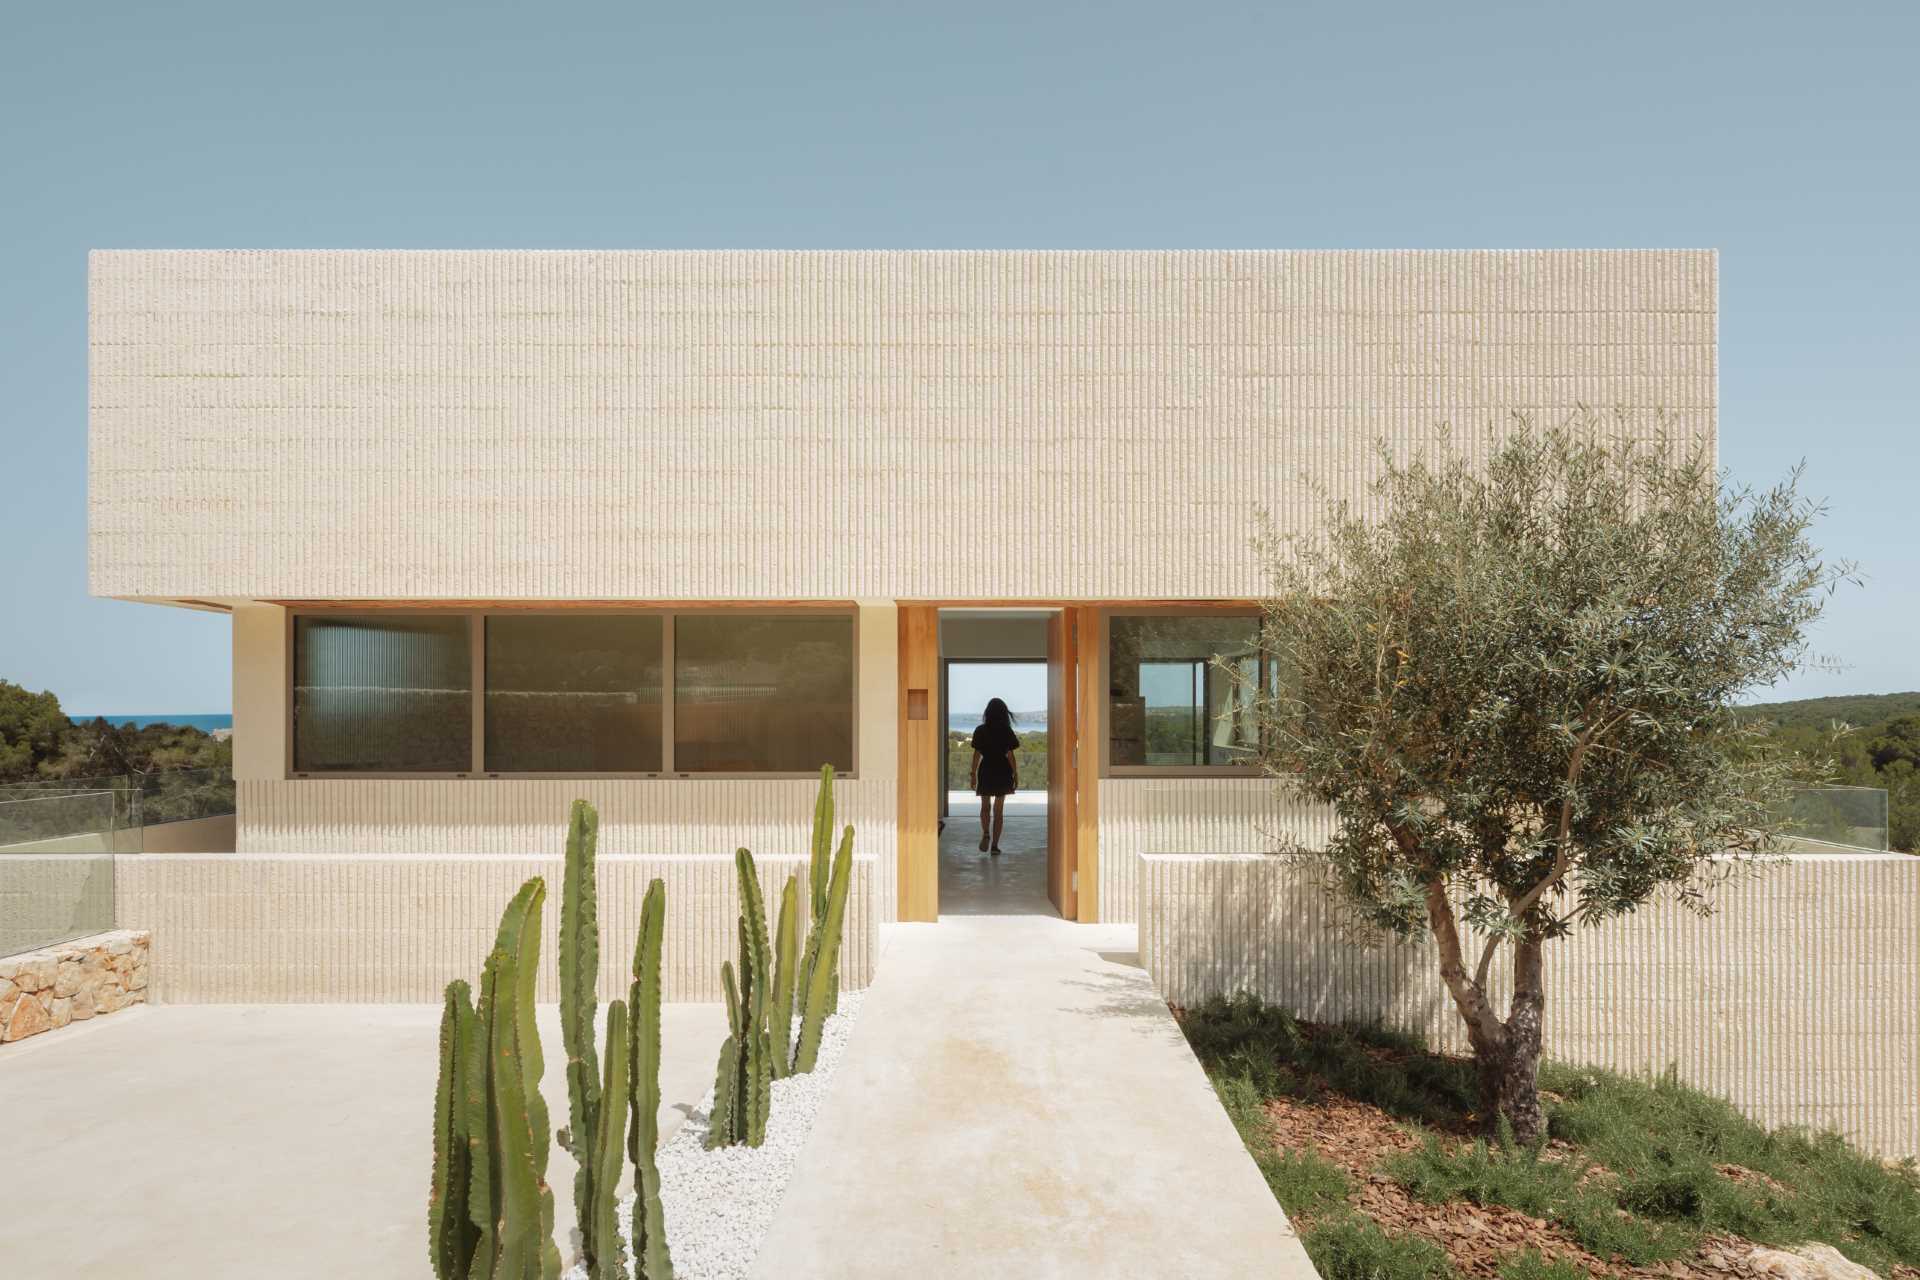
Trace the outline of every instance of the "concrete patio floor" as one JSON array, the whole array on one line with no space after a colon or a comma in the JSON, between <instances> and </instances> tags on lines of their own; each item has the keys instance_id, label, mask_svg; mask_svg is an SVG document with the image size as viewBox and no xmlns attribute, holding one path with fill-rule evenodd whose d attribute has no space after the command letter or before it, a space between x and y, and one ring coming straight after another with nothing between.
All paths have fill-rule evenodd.
<instances>
[{"instance_id":1,"label":"concrete patio floor","mask_svg":"<svg viewBox=\"0 0 1920 1280\"><path fill-rule=\"evenodd\" d=\"M1134 927L1077 925L1038 915L966 915L927 925L887 926L877 975L841 1069L757 1262L755 1276L793 1280L809 1277L1315 1277L1313 1267L1136 957Z\"/></svg>"},{"instance_id":2,"label":"concrete patio floor","mask_svg":"<svg viewBox=\"0 0 1920 1280\"><path fill-rule=\"evenodd\" d=\"M412 1005L144 1006L0 1049L0 1093L9 1116L0 1143L0 1202L13 1208L0 1250L0 1273L23 1280L205 1280L209 1277L313 1278L430 1276L424 1235L439 1009ZM712 1085L715 1057L727 1025L721 1005L668 1005L663 1008L662 1115L663 1138ZM564 1122L566 1099L557 1007L540 1009L546 1069L542 1087L557 1125ZM572 1160L555 1145L548 1171L556 1196L556 1238L565 1250L571 1223Z\"/></svg>"}]
</instances>

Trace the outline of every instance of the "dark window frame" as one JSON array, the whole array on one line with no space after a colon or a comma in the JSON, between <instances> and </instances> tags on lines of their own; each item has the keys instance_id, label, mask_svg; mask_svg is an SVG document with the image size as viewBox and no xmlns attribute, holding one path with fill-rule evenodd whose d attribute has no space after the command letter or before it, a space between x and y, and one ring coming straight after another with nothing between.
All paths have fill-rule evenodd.
<instances>
[{"instance_id":1,"label":"dark window frame","mask_svg":"<svg viewBox=\"0 0 1920 1280\"><path fill-rule=\"evenodd\" d=\"M781 780L818 779L818 771L706 771L674 769L675 619L682 616L753 615L765 618L839 616L849 619L852 678L850 713L853 727L851 767L835 775L848 781L859 778L861 723L860 717L861 651L858 608L841 605L784 605L772 606L655 606L571 608L291 607L286 610L284 697L286 716L284 775L288 780L369 779L392 780ZM485 769L485 623L488 618L524 616L578 616L582 615L657 616L663 618L661 710L662 770L646 772L523 772ZM309 770L297 769L295 753L297 733L295 690L297 619L315 617L423 616L467 618L472 669L470 769L453 772Z\"/></svg>"},{"instance_id":2,"label":"dark window frame","mask_svg":"<svg viewBox=\"0 0 1920 1280\"><path fill-rule=\"evenodd\" d=\"M1245 618L1257 624L1264 616L1257 607L1241 605L1209 607L1205 605L1172 603L1164 605L1101 609L1097 652L1100 707L1099 777L1106 778L1257 778L1265 776L1258 764L1143 765L1115 764L1112 760L1112 712L1111 703L1113 648L1112 622L1117 618L1170 617L1214 618Z\"/></svg>"}]
</instances>

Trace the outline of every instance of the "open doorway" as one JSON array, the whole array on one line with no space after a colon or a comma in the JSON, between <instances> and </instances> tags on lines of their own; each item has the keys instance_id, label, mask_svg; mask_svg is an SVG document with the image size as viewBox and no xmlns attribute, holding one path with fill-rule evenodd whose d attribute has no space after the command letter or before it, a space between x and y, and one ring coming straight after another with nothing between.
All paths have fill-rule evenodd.
<instances>
[{"instance_id":1,"label":"open doorway","mask_svg":"<svg viewBox=\"0 0 1920 1280\"><path fill-rule=\"evenodd\" d=\"M1081 741L1098 742L1100 701L1095 697L1097 613L1093 606L972 607L902 602L899 608L899 713L897 876L898 919L929 922L949 914L1057 914L1076 921L1097 921L1097 799L1092 768L1082 768ZM988 697L1000 696L1018 716L1014 731L1029 758L1018 769L1013 805L1006 809L999 856L992 855L992 827L982 833L979 800L968 788L972 732Z\"/></svg>"},{"instance_id":2,"label":"open doorway","mask_svg":"<svg viewBox=\"0 0 1920 1280\"><path fill-rule=\"evenodd\" d=\"M1043 653L1039 661L1016 658L943 658L943 820L940 835L940 901L942 914L1053 914L1047 895L1049 762L1047 724L1047 666ZM986 721L988 704L996 698L1006 705L1015 742L1010 771L1014 792L996 800L976 794L975 737ZM978 773L992 790L995 772L982 757Z\"/></svg>"}]
</instances>

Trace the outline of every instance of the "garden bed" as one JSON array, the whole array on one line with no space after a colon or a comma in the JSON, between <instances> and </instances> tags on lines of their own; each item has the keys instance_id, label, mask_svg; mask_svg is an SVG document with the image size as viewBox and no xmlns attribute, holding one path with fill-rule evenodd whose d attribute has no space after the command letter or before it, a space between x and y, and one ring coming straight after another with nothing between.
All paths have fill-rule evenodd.
<instances>
[{"instance_id":1,"label":"garden bed","mask_svg":"<svg viewBox=\"0 0 1920 1280\"><path fill-rule=\"evenodd\" d=\"M749 1274L841 1061L866 993L854 991L840 994L837 1012L824 1022L818 1058L813 1071L774 1081L765 1142L758 1148L741 1145L708 1150L705 1145L714 1095L709 1090L695 1111L657 1151L667 1238L677 1280L734 1280ZM624 1197L619 1215L624 1228L631 1223L634 1197ZM566 1280L586 1280L583 1266L568 1271Z\"/></svg>"},{"instance_id":2,"label":"garden bed","mask_svg":"<svg viewBox=\"0 0 1920 1280\"><path fill-rule=\"evenodd\" d=\"M1892 1166L1853 1150L1837 1137L1763 1130L1727 1104L1669 1079L1650 1081L1548 1063L1540 1074L1551 1120L1547 1144L1534 1152L1479 1138L1471 1063L1426 1052L1417 1042L1382 1030L1308 1024L1248 998L1179 1011L1181 1023L1253 1156L1326 1280L1438 1280L1459 1275L1534 1280L1640 1276L1780 1277L1806 1273L1803 1263L1775 1251L1806 1245L1826 1246L1885 1277L1920 1280L1920 1175L1911 1162Z\"/></svg>"}]
</instances>

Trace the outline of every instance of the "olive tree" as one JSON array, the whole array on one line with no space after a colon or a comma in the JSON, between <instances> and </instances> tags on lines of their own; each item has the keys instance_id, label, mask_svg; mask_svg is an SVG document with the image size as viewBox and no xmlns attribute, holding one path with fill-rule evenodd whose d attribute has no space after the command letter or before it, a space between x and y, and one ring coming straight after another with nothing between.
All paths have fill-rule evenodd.
<instances>
[{"instance_id":1,"label":"olive tree","mask_svg":"<svg viewBox=\"0 0 1920 1280\"><path fill-rule=\"evenodd\" d=\"M1431 933L1442 979L1464 1024L1478 1067L1482 1121L1531 1144L1545 1131L1536 1081L1545 1011L1543 972L1551 942L1669 893L1704 913L1713 882L1768 851L1796 768L1732 713L1743 694L1768 686L1806 661L1806 630L1848 567L1825 565L1807 535L1820 510L1797 494L1798 474L1765 493L1730 486L1706 450L1669 441L1621 442L1602 420L1583 415L1554 430L1518 425L1474 462L1448 447L1431 459L1384 457L1371 517L1339 502L1313 537L1264 542L1274 581L1260 640L1274 678L1254 694L1268 772L1334 807L1334 833L1314 851L1330 889L1365 923L1406 938ZM1504 949L1512 992L1503 1013L1492 976Z\"/></svg>"}]
</instances>

